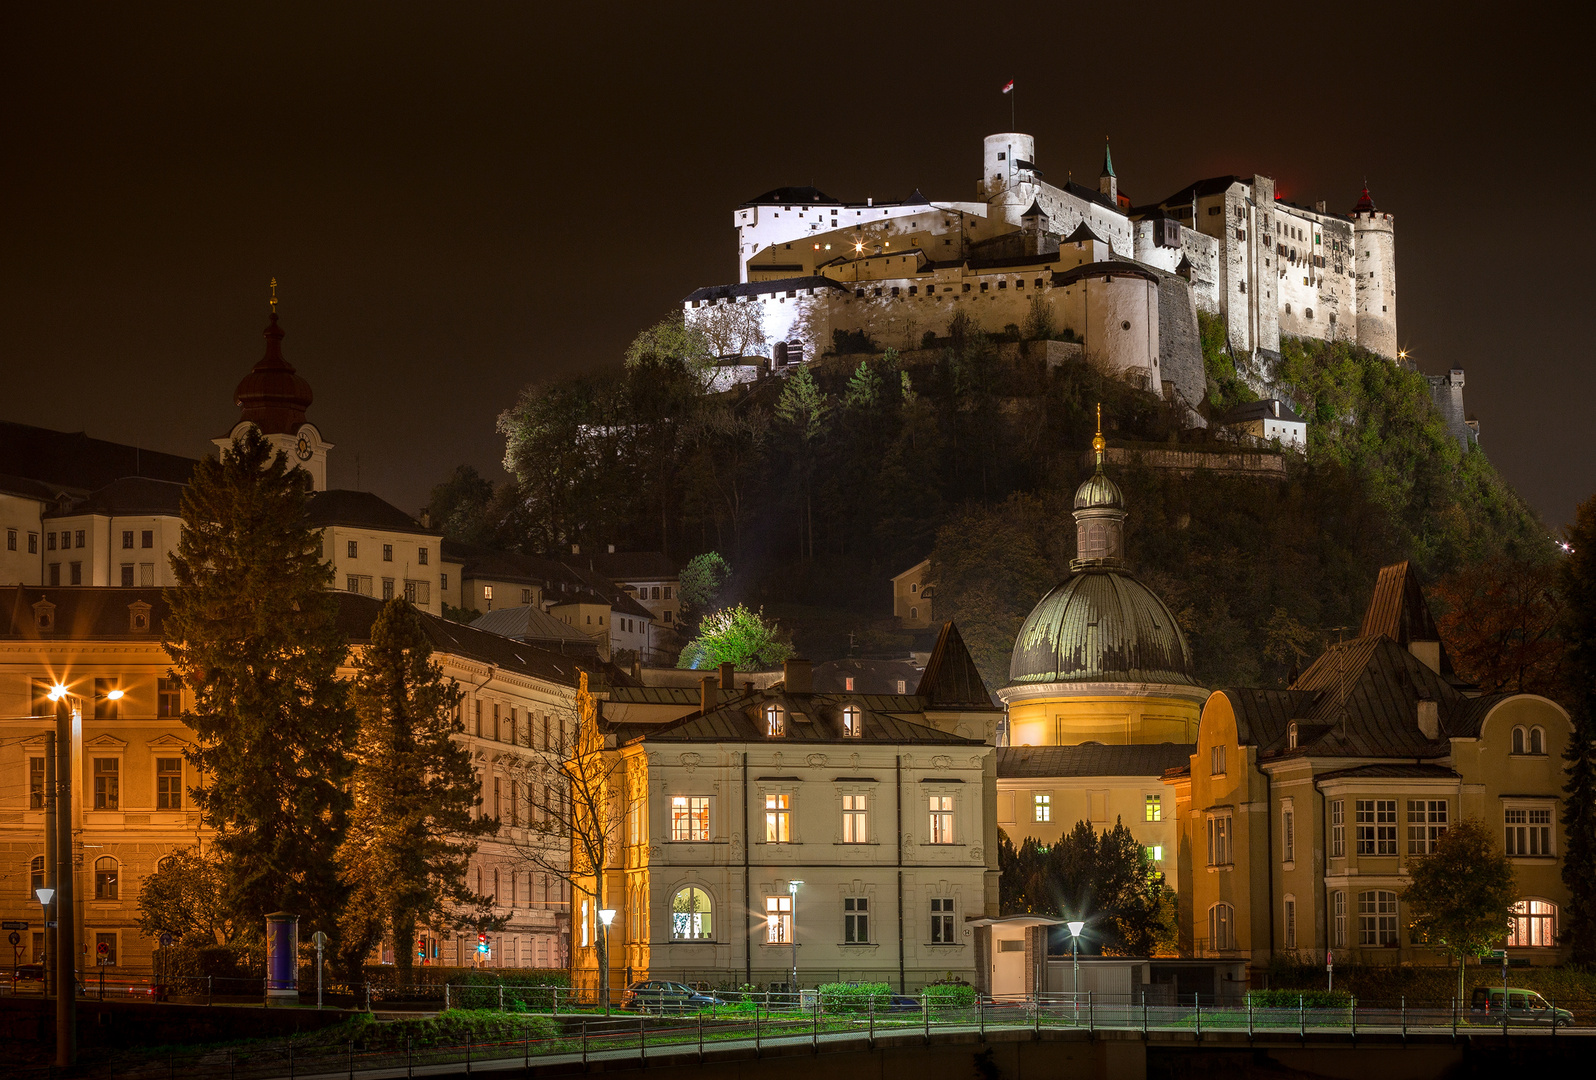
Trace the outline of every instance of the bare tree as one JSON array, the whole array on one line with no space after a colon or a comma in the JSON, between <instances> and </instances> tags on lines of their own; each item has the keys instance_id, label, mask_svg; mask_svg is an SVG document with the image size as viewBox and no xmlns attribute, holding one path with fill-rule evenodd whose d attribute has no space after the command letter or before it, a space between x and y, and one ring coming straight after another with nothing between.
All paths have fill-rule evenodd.
<instances>
[{"instance_id":1,"label":"bare tree","mask_svg":"<svg viewBox=\"0 0 1596 1080\"><path fill-rule=\"evenodd\" d=\"M730 299L726 302L696 309L688 313L688 325L701 336L703 347L711 358L759 355L766 344L762 303L739 302Z\"/></svg>"},{"instance_id":2,"label":"bare tree","mask_svg":"<svg viewBox=\"0 0 1596 1080\"><path fill-rule=\"evenodd\" d=\"M604 735L599 731L597 700L589 690L587 671L583 671L568 713L558 718L558 725L545 728L544 756L522 760L518 766L530 811L529 834L503 837L520 863L568 883L573 896L590 897L594 914L605 910L605 871L618 848L619 755L607 751ZM601 927L596 936L600 1006L609 1005L609 968L607 932Z\"/></svg>"}]
</instances>

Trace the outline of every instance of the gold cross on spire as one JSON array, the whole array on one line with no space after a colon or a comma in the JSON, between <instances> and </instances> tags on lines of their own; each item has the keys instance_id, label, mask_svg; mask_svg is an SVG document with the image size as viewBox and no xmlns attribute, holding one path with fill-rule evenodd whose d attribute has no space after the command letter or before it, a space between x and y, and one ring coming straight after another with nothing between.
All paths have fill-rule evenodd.
<instances>
[{"instance_id":1,"label":"gold cross on spire","mask_svg":"<svg viewBox=\"0 0 1596 1080\"><path fill-rule=\"evenodd\" d=\"M1106 441L1102 435L1101 404L1100 401L1096 406L1097 431L1092 443L1099 468L1101 468L1104 452L1106 448Z\"/></svg>"},{"instance_id":2,"label":"gold cross on spire","mask_svg":"<svg viewBox=\"0 0 1596 1080\"><path fill-rule=\"evenodd\" d=\"M277 306L277 298L276 294L277 284L275 277L270 280L271 293L270 300L271 312L275 315Z\"/></svg>"}]
</instances>

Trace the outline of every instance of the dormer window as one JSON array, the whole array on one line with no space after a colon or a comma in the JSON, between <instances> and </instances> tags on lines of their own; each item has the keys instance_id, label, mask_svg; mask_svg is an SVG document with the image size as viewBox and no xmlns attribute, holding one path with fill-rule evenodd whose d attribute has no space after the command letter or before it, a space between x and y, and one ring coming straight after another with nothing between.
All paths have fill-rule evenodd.
<instances>
[{"instance_id":1,"label":"dormer window","mask_svg":"<svg viewBox=\"0 0 1596 1080\"><path fill-rule=\"evenodd\" d=\"M1288 749L1294 750L1298 748L1298 724L1294 721L1288 725Z\"/></svg>"},{"instance_id":2,"label":"dormer window","mask_svg":"<svg viewBox=\"0 0 1596 1080\"><path fill-rule=\"evenodd\" d=\"M147 633L150 628L150 621L151 605L140 601L128 605L129 613L129 628L131 633Z\"/></svg>"},{"instance_id":3,"label":"dormer window","mask_svg":"<svg viewBox=\"0 0 1596 1080\"><path fill-rule=\"evenodd\" d=\"M785 711L780 705L772 704L765 708L765 720L766 736L771 737L779 737L785 735Z\"/></svg>"},{"instance_id":4,"label":"dormer window","mask_svg":"<svg viewBox=\"0 0 1596 1080\"><path fill-rule=\"evenodd\" d=\"M33 605L36 630L41 633L49 633L53 632L55 620L55 605L47 600L40 600Z\"/></svg>"},{"instance_id":5,"label":"dormer window","mask_svg":"<svg viewBox=\"0 0 1596 1080\"><path fill-rule=\"evenodd\" d=\"M853 705L848 705L842 710L844 736L856 738L862 736L862 723L863 717L862 710Z\"/></svg>"}]
</instances>

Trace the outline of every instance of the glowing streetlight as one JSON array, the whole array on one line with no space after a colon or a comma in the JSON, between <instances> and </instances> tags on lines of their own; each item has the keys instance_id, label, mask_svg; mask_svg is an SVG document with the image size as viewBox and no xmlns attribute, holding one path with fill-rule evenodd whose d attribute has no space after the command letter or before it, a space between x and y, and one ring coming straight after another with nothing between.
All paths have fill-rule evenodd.
<instances>
[{"instance_id":1,"label":"glowing streetlight","mask_svg":"<svg viewBox=\"0 0 1596 1080\"><path fill-rule=\"evenodd\" d=\"M1071 935L1072 953L1072 974L1073 978L1072 993L1077 999L1075 1003L1078 1009L1079 972L1078 959L1078 939L1085 925L1084 921L1069 921L1066 925Z\"/></svg>"},{"instance_id":2,"label":"glowing streetlight","mask_svg":"<svg viewBox=\"0 0 1596 1080\"><path fill-rule=\"evenodd\" d=\"M63 685L58 683L53 685L47 694L48 699L53 702L61 700L67 693L67 688Z\"/></svg>"},{"instance_id":3,"label":"glowing streetlight","mask_svg":"<svg viewBox=\"0 0 1596 1080\"><path fill-rule=\"evenodd\" d=\"M791 931L789 935L791 941L792 955L791 976L790 983L793 993L796 997L798 990L797 970L796 913L796 898L800 887L805 883L801 880L789 880L788 889L791 899Z\"/></svg>"},{"instance_id":4,"label":"glowing streetlight","mask_svg":"<svg viewBox=\"0 0 1596 1080\"><path fill-rule=\"evenodd\" d=\"M602 927L602 944L600 960L600 970L602 994L606 1017L610 1008L608 978L609 959L608 936L610 927L617 913L615 909L606 908L598 910L598 914Z\"/></svg>"},{"instance_id":5,"label":"glowing streetlight","mask_svg":"<svg viewBox=\"0 0 1596 1080\"><path fill-rule=\"evenodd\" d=\"M119 700L124 696L124 692L120 689L112 689L104 695L108 700Z\"/></svg>"}]
</instances>

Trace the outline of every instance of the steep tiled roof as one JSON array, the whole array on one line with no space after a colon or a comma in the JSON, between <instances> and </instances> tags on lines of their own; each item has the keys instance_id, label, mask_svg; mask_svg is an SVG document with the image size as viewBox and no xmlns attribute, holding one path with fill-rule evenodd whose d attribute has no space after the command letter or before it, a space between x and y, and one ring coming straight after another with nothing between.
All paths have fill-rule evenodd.
<instances>
[{"instance_id":1,"label":"steep tiled roof","mask_svg":"<svg viewBox=\"0 0 1596 1080\"><path fill-rule=\"evenodd\" d=\"M831 197L811 186L794 186L773 189L751 199L740 205L744 207L762 205L790 205L794 204L806 206L823 205L842 205L840 201Z\"/></svg>"},{"instance_id":2,"label":"steep tiled roof","mask_svg":"<svg viewBox=\"0 0 1596 1080\"><path fill-rule=\"evenodd\" d=\"M306 519L308 524L318 528L336 525L368 528L381 531L398 532L441 537L440 531L424 527L403 511L370 492L339 489L333 489L314 493Z\"/></svg>"},{"instance_id":3,"label":"steep tiled roof","mask_svg":"<svg viewBox=\"0 0 1596 1080\"><path fill-rule=\"evenodd\" d=\"M186 484L143 477L124 477L116 480L82 499L45 513L44 517L63 517L87 514L181 516L181 505Z\"/></svg>"},{"instance_id":4,"label":"steep tiled roof","mask_svg":"<svg viewBox=\"0 0 1596 1080\"><path fill-rule=\"evenodd\" d=\"M918 722L923 715L923 699L913 696L853 694L789 694L779 689L740 695L706 714L700 712L663 725L611 725L618 744L638 740L677 742L759 742L799 744L912 744L958 746L984 746L983 741L953 735ZM766 736L764 710L773 703L786 710L785 735ZM842 735L842 709L851 703L862 711L862 736L850 737Z\"/></svg>"},{"instance_id":5,"label":"steep tiled roof","mask_svg":"<svg viewBox=\"0 0 1596 1080\"><path fill-rule=\"evenodd\" d=\"M1170 769L1187 765L1197 747L1189 744L1160 743L1154 744L1049 746L1045 747L1000 747L996 750L998 778L1037 778L1103 776L1161 776Z\"/></svg>"},{"instance_id":6,"label":"steep tiled roof","mask_svg":"<svg viewBox=\"0 0 1596 1080\"><path fill-rule=\"evenodd\" d=\"M902 681L906 693L911 692L919 683L924 669L907 660L883 660L856 658L845 658L814 665L812 676L814 691L825 693L841 693L896 694L898 684ZM847 689L847 678L854 679L852 691Z\"/></svg>"},{"instance_id":7,"label":"steep tiled roof","mask_svg":"<svg viewBox=\"0 0 1596 1080\"><path fill-rule=\"evenodd\" d=\"M950 621L944 623L915 693L927 700L927 707L934 709L995 709L991 697L954 623Z\"/></svg>"},{"instance_id":8,"label":"steep tiled roof","mask_svg":"<svg viewBox=\"0 0 1596 1080\"><path fill-rule=\"evenodd\" d=\"M1408 561L1403 561L1381 569L1359 633L1360 638L1383 634L1405 647L1416 641L1440 641L1439 631L1429 609L1416 574Z\"/></svg>"},{"instance_id":9,"label":"steep tiled roof","mask_svg":"<svg viewBox=\"0 0 1596 1080\"><path fill-rule=\"evenodd\" d=\"M0 473L70 489L77 494L87 494L123 477L138 476L187 484L198 460L92 438L81 432L61 432L0 420Z\"/></svg>"}]
</instances>

